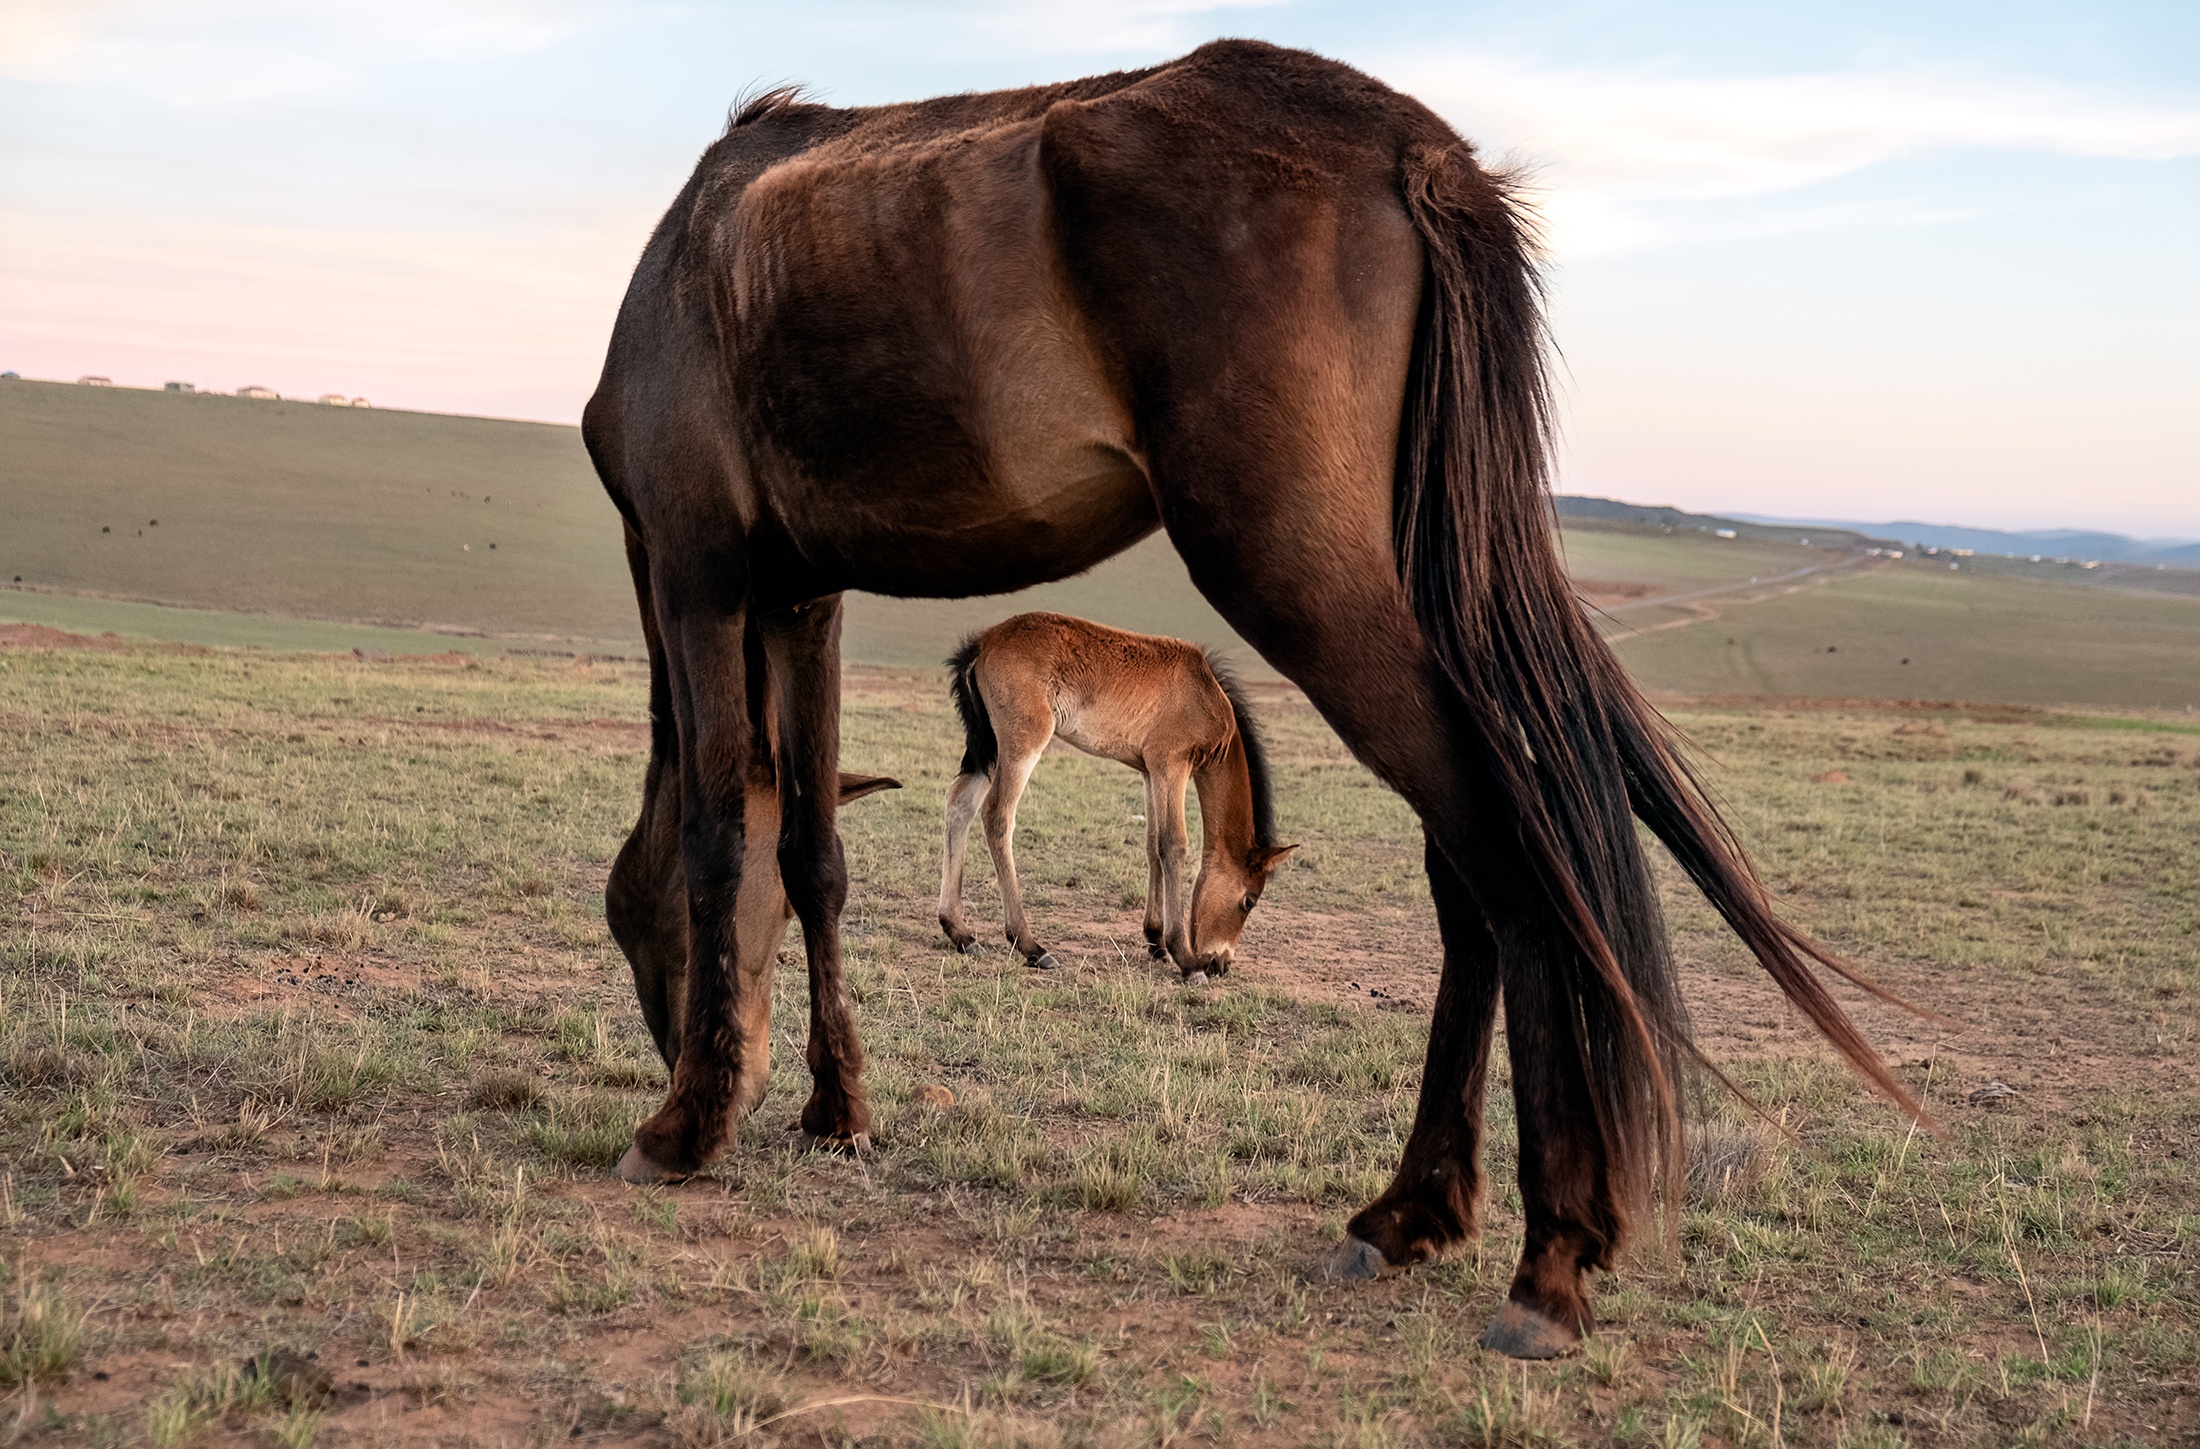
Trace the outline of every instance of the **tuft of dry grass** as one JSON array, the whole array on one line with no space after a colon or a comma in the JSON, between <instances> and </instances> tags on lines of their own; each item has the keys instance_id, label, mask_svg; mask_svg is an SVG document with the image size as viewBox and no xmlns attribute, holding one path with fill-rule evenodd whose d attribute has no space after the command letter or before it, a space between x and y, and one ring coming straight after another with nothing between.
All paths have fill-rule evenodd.
<instances>
[{"instance_id":1,"label":"tuft of dry grass","mask_svg":"<svg viewBox=\"0 0 2200 1449\"><path fill-rule=\"evenodd\" d=\"M475 1080L466 1096L466 1105L471 1109L511 1112L537 1107L545 1101L546 1095L542 1081L534 1074L513 1070L496 1070L485 1074Z\"/></svg>"}]
</instances>

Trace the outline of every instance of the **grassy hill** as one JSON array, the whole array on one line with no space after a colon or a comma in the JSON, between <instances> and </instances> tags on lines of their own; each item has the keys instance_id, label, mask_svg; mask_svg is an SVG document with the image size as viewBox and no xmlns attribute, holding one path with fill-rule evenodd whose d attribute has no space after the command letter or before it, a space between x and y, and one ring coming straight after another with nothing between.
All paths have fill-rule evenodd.
<instances>
[{"instance_id":1,"label":"grassy hill","mask_svg":"<svg viewBox=\"0 0 2200 1449\"><path fill-rule=\"evenodd\" d=\"M616 519L570 426L8 380L0 397L0 618L209 644L415 652L522 645L630 653L640 645ZM1569 566L1639 678L1653 690L1685 694L1769 693L2185 708L2200 691L2200 571L2106 565L2096 570L1976 558L1952 573L1939 561L1867 562L1851 548L1803 547L1800 530L1760 528L1729 540L1642 509L1611 517L1569 516L1563 539ZM1003 597L913 602L851 595L845 646L850 661L929 669L964 632L1026 608L1049 608L1228 648L1257 674L1258 662L1192 587L1179 560L1158 536L1078 578Z\"/></svg>"},{"instance_id":2,"label":"grassy hill","mask_svg":"<svg viewBox=\"0 0 2200 1449\"><path fill-rule=\"evenodd\" d=\"M1768 594L1704 600L1697 620L1617 638L1618 652L1631 670L1653 688L1691 694L1802 695L1871 699L1930 699L2177 709L2200 707L2200 597L2146 594L2024 578L2006 570L1951 571L1933 561L1905 561L1863 572L1814 579Z\"/></svg>"},{"instance_id":3,"label":"grassy hill","mask_svg":"<svg viewBox=\"0 0 2200 1449\"><path fill-rule=\"evenodd\" d=\"M356 631L356 624L419 626L632 650L640 643L618 521L571 426L10 380L0 384L0 503L11 523L0 539L0 582L131 602L8 595L0 614L68 628L106 628L196 642L431 650L451 647L448 638ZM861 662L923 667L936 664L961 634L1023 608L1051 608L1239 650L1243 645L1198 595L1172 551L1158 537L1082 577L1004 598L932 602L851 598L846 652ZM333 622L334 630L215 618L196 611Z\"/></svg>"}]
</instances>

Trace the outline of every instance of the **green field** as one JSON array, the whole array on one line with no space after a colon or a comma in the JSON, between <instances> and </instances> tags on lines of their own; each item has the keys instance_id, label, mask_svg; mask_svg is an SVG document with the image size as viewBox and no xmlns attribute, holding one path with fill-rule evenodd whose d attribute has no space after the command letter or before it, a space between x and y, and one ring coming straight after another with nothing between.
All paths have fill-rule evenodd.
<instances>
[{"instance_id":1,"label":"green field","mask_svg":"<svg viewBox=\"0 0 2200 1449\"><path fill-rule=\"evenodd\" d=\"M19 579L41 593L0 593L0 618L73 629L89 627L201 643L249 643L271 648L362 647L419 651L453 647L436 639L302 630L292 621L425 625L598 652L638 652L640 639L618 522L573 427L11 380L0 389L0 585ZM1084 576L1003 599L907 601L851 597L845 651L857 661L915 667L935 666L963 634L1025 608L1050 608L1149 632L1173 633L1252 656L1194 590L1174 554L1158 537ZM69 593L192 608L193 614L99 612L64 599ZM239 616L216 625L208 610Z\"/></svg>"},{"instance_id":2,"label":"green field","mask_svg":"<svg viewBox=\"0 0 2200 1449\"><path fill-rule=\"evenodd\" d=\"M1951 571L1931 560L1906 560L1864 571L1810 580L1750 603L1750 592L1700 603L1706 618L1618 639L1618 653L1632 671L1654 689L1697 695L1798 695L1848 698L1961 700L2151 708L2188 712L2200 707L2200 599L2166 593L2147 595L2057 581L2039 581L2010 570Z\"/></svg>"},{"instance_id":3,"label":"green field","mask_svg":"<svg viewBox=\"0 0 2200 1449\"><path fill-rule=\"evenodd\" d=\"M0 649L0 1233L0 1441L180 1446L363 1443L1423 1448L1459 1446L2140 1446L2200 1436L2200 1123L2192 1007L2200 983L2200 739L2147 724L2018 711L1684 708L1761 869L1795 918L1961 1027L1870 1009L1865 1024L1946 1134L1911 1131L1826 1058L1670 868L1660 865L1700 1041L1793 1137L1704 1092L1673 1257L1651 1248L1598 1288L1603 1327L1579 1359L1524 1367L1477 1351L1522 1233L1504 1067L1492 1095L1488 1237L1444 1264L1370 1284L1325 1284L1308 1271L1394 1164L1414 1106L1436 948L1411 820L1287 690L1258 690L1274 735L1281 824L1304 847L1266 894L1227 982L1187 989L1141 949L1135 777L1082 756L1042 762L1022 811L1019 855L1035 920L1065 969L947 951L931 915L942 797L960 737L932 674L850 672L846 759L909 783L844 815L854 887L845 937L878 1117L866 1159L802 1153L785 1126L804 1096L802 971L779 975L772 1094L714 1175L668 1190L628 1189L609 1166L664 1087L600 906L606 867L636 809L646 746L642 671L626 662Z\"/></svg>"},{"instance_id":4,"label":"green field","mask_svg":"<svg viewBox=\"0 0 2200 1449\"><path fill-rule=\"evenodd\" d=\"M0 619L195 643L424 653L513 647L631 655L640 646L617 524L572 427L15 381L0 385ZM2083 569L2015 561L1867 560L1845 551L1624 525L1578 525L1563 534L1567 562L1640 681L1663 695L1740 694L1960 700L2183 709L2200 703L2200 570ZM1007 596L945 602L850 595L844 653L854 663L933 668L961 635L1023 609L1046 608L1225 648L1255 677L1268 673L1197 593L1165 540L1155 537L1082 577Z\"/></svg>"}]
</instances>

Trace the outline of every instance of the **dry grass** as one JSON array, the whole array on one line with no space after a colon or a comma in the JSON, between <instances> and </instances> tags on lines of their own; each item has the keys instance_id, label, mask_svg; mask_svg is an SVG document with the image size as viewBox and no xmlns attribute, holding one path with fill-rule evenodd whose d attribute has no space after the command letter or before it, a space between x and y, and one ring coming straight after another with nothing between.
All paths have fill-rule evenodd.
<instances>
[{"instance_id":1,"label":"dry grass","mask_svg":"<svg viewBox=\"0 0 2200 1449\"><path fill-rule=\"evenodd\" d=\"M1062 973L943 952L929 915L939 794L956 753L936 680L854 676L846 757L912 786L850 809L849 969L870 1053L878 1150L864 1161L801 1153L785 1125L804 1095L802 972L780 978L772 1094L715 1176L640 1194L606 1172L663 1083L601 920L601 883L639 789L641 681L620 666L464 665L118 653L0 655L0 709L19 748L0 757L0 1327L14 1438L169 1444L403 1438L731 1443L1952 1444L2161 1442L2198 1433L2200 1095L2190 1087L2190 996L2200 988L2200 736L2063 719L1729 711L1690 715L1769 877L1814 930L1975 1029L1959 1035L1875 1009L1869 1024L1947 1127L1939 1139L1860 1099L1675 883L1670 903L1704 1040L1793 1139L1706 1095L1676 1263L1650 1253L1602 1289L1603 1333L1572 1363L1522 1369L1475 1349L1521 1232L1503 1072L1492 1109L1490 1236L1479 1251L1368 1287L1313 1283L1305 1270L1394 1164L1417 1093L1423 1017L1432 941L1411 821L1299 706L1274 706L1282 815L1309 844L1254 918L1243 969L1217 989L1185 990L1142 958L1131 777L1074 759L1046 763L1022 825L1035 908L1061 928ZM2088 798L2058 807L2004 794L2018 781ZM1989 1077L2016 1095L1970 1103Z\"/></svg>"}]
</instances>

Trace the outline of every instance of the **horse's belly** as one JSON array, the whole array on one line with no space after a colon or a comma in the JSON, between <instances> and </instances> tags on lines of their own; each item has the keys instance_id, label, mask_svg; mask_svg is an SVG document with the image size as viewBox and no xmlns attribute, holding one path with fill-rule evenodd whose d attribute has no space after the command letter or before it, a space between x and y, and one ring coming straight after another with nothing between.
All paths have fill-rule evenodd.
<instances>
[{"instance_id":1,"label":"horse's belly","mask_svg":"<svg viewBox=\"0 0 2200 1449\"><path fill-rule=\"evenodd\" d=\"M736 375L754 397L767 451L759 481L801 553L851 587L896 594L967 594L1010 589L1087 568L1153 530L1158 522L1125 405L1115 393L1062 276L1035 161L1036 125L953 146L836 159L829 149L768 171L743 199L737 250Z\"/></svg>"}]
</instances>

